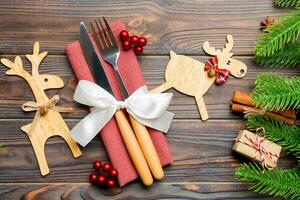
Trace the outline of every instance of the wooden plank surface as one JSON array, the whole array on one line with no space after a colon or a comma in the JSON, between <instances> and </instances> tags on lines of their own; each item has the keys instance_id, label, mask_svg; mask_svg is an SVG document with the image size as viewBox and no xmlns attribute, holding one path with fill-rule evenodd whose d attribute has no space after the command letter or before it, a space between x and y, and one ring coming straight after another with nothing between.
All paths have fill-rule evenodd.
<instances>
[{"instance_id":1,"label":"wooden plank surface","mask_svg":"<svg viewBox=\"0 0 300 200\"><path fill-rule=\"evenodd\" d=\"M39 170L29 141L26 135L19 130L21 126L31 121L34 113L24 113L20 106L26 101L34 99L30 89L21 78L5 75L5 67L0 65L0 142L6 146L0 150L0 200L17 199L54 199L164 199L274 199L247 191L247 187L234 179L234 169L242 162L247 162L247 160L231 152L233 141L239 130L245 127L245 123L241 116L230 111L229 103L234 90L238 89L250 91L257 74L262 73L274 72L290 76L299 74L298 70L260 68L253 59L253 48L257 37L260 33L259 22L267 16L278 18L285 14L288 10L275 8L271 0L257 0L249 1L239 0L223 1L215 0L171 1L105 0L101 1L95 0L60 0L42 1L27 0L23 1L11 0L2 0L0 6L0 57L13 58L16 54L24 58L24 54L31 52L34 41L40 41L42 50L49 50L49 55L41 65L41 73L57 74L64 80L65 86L62 90L48 91L49 97L58 93L61 97L60 105L75 107L75 113L63 114L70 129L88 112L87 108L76 104L72 99L76 81L65 55L65 46L78 38L78 25L81 20L88 22L98 16L106 16L109 21L120 20L126 23L143 16L147 29L146 33L151 35L144 54L139 59L147 85L152 88L162 83L164 78L164 68L168 61L170 48L181 54L188 54L204 63L208 58L201 49L203 41L209 40L212 46L220 48L225 44L225 34L233 34L235 41L234 49L235 57L248 65L248 75L243 79L229 78L228 82L220 87L213 86L204 98L211 118L206 122L201 122L194 99L171 90L175 94L169 109L176 114L170 132L167 136L175 161L173 165L165 168L166 178L150 188L145 188L138 180L126 186L121 194L111 197L103 195L100 190L88 184L88 176L91 171L91 163L96 159L107 160L106 153L99 138L95 138L83 151L83 155L77 159L72 159L70 151L62 139L54 137L47 142L46 155L55 154L57 156L47 157L51 173L44 178L39 175ZM279 161L279 167L288 168L295 166L295 160L283 153Z\"/></svg>"},{"instance_id":2,"label":"wooden plank surface","mask_svg":"<svg viewBox=\"0 0 300 200\"><path fill-rule=\"evenodd\" d=\"M129 199L158 200L173 199L206 200L242 199L257 200L271 200L273 198L256 194L247 190L245 186L238 183L230 183L226 182L220 183L214 183L208 182L204 184L195 182L196 183L158 183L147 189L139 184L131 184L124 189L118 196L105 196L98 188L90 186L89 184L71 184L67 183L59 184L15 184L11 185L9 184L0 186L0 199L23 199L38 200L42 199L53 200L61 199L68 200L80 200L84 199L91 200L99 200L103 199L107 200L122 199Z\"/></svg>"},{"instance_id":3,"label":"wooden plank surface","mask_svg":"<svg viewBox=\"0 0 300 200\"><path fill-rule=\"evenodd\" d=\"M234 168L239 165L239 159L246 161L242 157L232 153L231 149L234 140L239 130L245 127L243 120L225 120L220 121L213 120L203 123L199 120L175 120L168 135L168 141L175 160L174 164L166 168L166 176L164 181L179 182L183 181L187 182L204 181L224 182L226 181L235 182L234 175ZM88 175L93 171L91 167L92 161L98 158L106 159L105 152L99 138L95 138L86 148L83 148L83 155L76 159L70 159L71 153L67 146L61 138L55 137L50 139L46 146L46 155L57 155L47 157L51 173L45 177L40 176L38 167L30 144L26 136L17 128L29 121L27 120L1 120L0 131L1 129L1 139L7 148L0 150L0 157L5 158L5 162L1 163L1 171L0 182L6 183L41 182L45 183L50 182L86 182ZM296 163L283 154L280 160L280 166L286 168L291 167ZM67 124L72 128L79 120L67 120Z\"/></svg>"},{"instance_id":4,"label":"wooden plank surface","mask_svg":"<svg viewBox=\"0 0 300 200\"><path fill-rule=\"evenodd\" d=\"M257 36L260 32L259 28L260 24L259 22L267 16L276 17L282 16L287 11L283 9L276 9L271 0L259 0L245 1L241 0L221 1L217 0L185 1L165 1L155 0L151 1L125 0L120 1L116 0L112 1L107 0L103 1L93 0L82 1L78 0L64 1L55 0L49 1L44 0L40 1L30 0L22 1L2 0L0 8L1 18L0 25L2 28L0 34L1 41L0 46L0 52L13 54L26 53L30 52L32 41L39 40L50 54L64 54L64 46L78 38L78 25L81 20L89 21L98 16L103 16L108 17L109 21L120 20L127 22L140 17L144 18L148 28L146 33L152 35L150 43L144 51L148 54L167 54L171 48L179 53L192 54L203 54L202 48L202 43L207 40L211 41L211 44L220 47L224 44L225 34L231 33L235 39L235 46L233 52L239 55L247 55L252 54L253 46Z\"/></svg>"}]
</instances>

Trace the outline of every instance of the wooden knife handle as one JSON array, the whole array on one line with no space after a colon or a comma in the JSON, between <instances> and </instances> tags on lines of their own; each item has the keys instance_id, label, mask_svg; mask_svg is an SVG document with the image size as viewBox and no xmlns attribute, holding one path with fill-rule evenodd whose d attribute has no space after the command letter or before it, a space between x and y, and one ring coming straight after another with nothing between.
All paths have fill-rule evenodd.
<instances>
[{"instance_id":1,"label":"wooden knife handle","mask_svg":"<svg viewBox=\"0 0 300 200\"><path fill-rule=\"evenodd\" d=\"M152 175L146 161L142 151L140 147L132 129L126 117L123 112L123 111L119 110L114 115L116 120L122 137L128 152L135 167L143 183L147 186L148 186L152 185L153 181Z\"/></svg>"},{"instance_id":2,"label":"wooden knife handle","mask_svg":"<svg viewBox=\"0 0 300 200\"><path fill-rule=\"evenodd\" d=\"M164 176L164 172L158 156L155 148L148 131L146 127L138 122L131 116L130 115L130 120L136 137L138 141L140 147L142 151L150 169L154 178L158 180L161 180Z\"/></svg>"}]
</instances>

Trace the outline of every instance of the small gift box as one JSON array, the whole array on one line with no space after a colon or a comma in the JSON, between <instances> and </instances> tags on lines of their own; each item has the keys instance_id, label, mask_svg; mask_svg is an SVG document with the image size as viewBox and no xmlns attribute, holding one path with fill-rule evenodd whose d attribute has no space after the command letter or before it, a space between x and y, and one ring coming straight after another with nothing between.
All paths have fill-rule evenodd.
<instances>
[{"instance_id":1,"label":"small gift box","mask_svg":"<svg viewBox=\"0 0 300 200\"><path fill-rule=\"evenodd\" d=\"M246 130L241 130L238 135L232 148L233 151L235 151L244 156L262 163L264 167L272 169L272 168L276 167L279 156L282 148L281 146L270 141L256 134Z\"/></svg>"}]
</instances>

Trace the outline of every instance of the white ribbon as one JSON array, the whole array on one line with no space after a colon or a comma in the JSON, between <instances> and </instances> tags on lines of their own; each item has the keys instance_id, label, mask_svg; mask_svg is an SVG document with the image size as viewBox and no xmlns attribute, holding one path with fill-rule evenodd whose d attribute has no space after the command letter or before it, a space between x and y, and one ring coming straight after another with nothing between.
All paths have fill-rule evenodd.
<instances>
[{"instance_id":1,"label":"white ribbon","mask_svg":"<svg viewBox=\"0 0 300 200\"><path fill-rule=\"evenodd\" d=\"M143 125L156 129L163 132L167 132L171 124L174 114L170 112L166 111L172 97L172 93L153 94L149 93L145 85L143 86L136 91L124 101L117 101L114 96L113 96L105 90L96 84L92 82L84 80L81 80L76 88L73 99L79 103L93 107L90 114L89 114L76 125L70 132L72 138L82 146L86 146L108 122L113 117L115 112L120 109L126 109L128 113Z\"/></svg>"}]
</instances>

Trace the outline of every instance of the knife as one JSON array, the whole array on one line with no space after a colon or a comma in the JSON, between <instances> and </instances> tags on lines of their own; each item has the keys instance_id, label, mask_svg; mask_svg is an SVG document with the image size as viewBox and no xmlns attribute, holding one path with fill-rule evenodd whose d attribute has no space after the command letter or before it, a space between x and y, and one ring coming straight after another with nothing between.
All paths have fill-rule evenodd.
<instances>
[{"instance_id":1,"label":"knife","mask_svg":"<svg viewBox=\"0 0 300 200\"><path fill-rule=\"evenodd\" d=\"M140 147L133 131L125 115L122 110L118 110L114 116L118 125L122 138L133 163L143 183L148 186L153 184L153 180L152 175L148 166L145 158ZM82 21L80 25L79 39L81 48L84 55L85 59L94 78L96 84L97 84L108 92L114 96L112 90L105 73L102 65L96 53L95 49L89 36L89 34L85 25Z\"/></svg>"}]
</instances>

